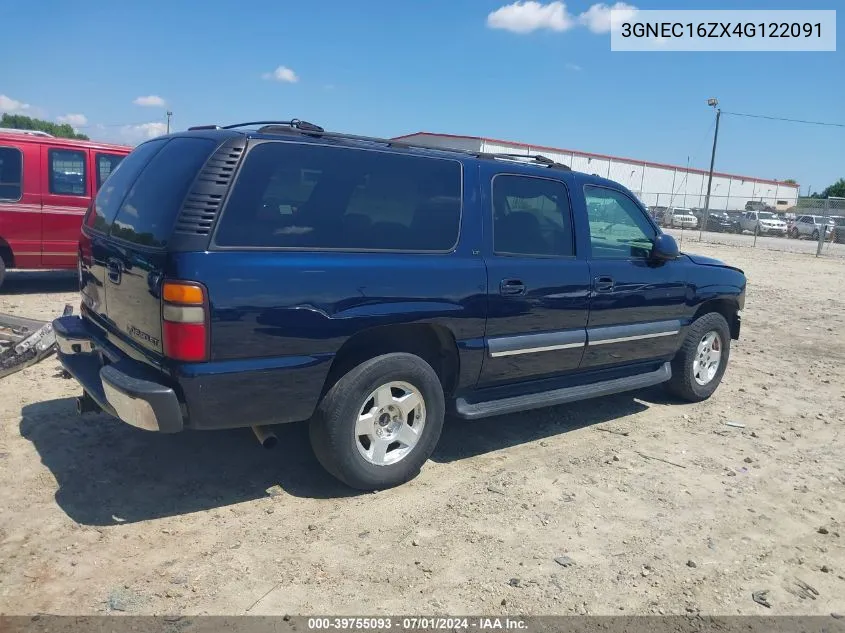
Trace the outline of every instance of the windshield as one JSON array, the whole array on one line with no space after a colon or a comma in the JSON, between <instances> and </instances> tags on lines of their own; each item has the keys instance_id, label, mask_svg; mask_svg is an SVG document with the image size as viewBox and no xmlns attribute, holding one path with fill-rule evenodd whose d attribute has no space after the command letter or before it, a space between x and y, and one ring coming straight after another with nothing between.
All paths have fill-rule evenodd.
<instances>
[{"instance_id":1,"label":"windshield","mask_svg":"<svg viewBox=\"0 0 845 633\"><path fill-rule=\"evenodd\" d=\"M768 212L760 212L758 217L760 218L758 219L769 219L774 220L778 219L776 215L774 213Z\"/></svg>"}]
</instances>

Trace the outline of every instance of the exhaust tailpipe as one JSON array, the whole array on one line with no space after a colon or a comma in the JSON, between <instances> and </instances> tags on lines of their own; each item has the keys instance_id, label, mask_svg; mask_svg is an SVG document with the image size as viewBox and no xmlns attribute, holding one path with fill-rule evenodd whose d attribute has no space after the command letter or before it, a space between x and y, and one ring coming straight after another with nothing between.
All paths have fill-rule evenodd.
<instances>
[{"instance_id":1,"label":"exhaust tailpipe","mask_svg":"<svg viewBox=\"0 0 845 633\"><path fill-rule=\"evenodd\" d=\"M269 449L274 448L278 441L277 437L269 427L263 426L252 426L251 428L259 442L265 449Z\"/></svg>"},{"instance_id":2,"label":"exhaust tailpipe","mask_svg":"<svg viewBox=\"0 0 845 633\"><path fill-rule=\"evenodd\" d=\"M82 396L76 398L76 406L77 414L80 415L91 412L100 412L101 408L91 396L85 391Z\"/></svg>"}]
</instances>

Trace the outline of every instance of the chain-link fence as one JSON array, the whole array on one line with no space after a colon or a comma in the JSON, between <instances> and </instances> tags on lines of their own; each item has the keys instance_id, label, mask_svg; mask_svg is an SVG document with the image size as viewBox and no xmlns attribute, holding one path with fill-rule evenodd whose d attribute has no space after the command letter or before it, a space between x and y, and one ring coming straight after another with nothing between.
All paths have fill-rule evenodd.
<instances>
[{"instance_id":1,"label":"chain-link fence","mask_svg":"<svg viewBox=\"0 0 845 633\"><path fill-rule=\"evenodd\" d=\"M699 241L717 244L751 247L819 255L845 257L845 198L803 198L784 200L760 198L740 200L728 196L710 195L709 210L705 211L706 197L693 196L693 202L683 200L685 194L639 193L640 198L648 207L655 220L680 241Z\"/></svg>"}]
</instances>

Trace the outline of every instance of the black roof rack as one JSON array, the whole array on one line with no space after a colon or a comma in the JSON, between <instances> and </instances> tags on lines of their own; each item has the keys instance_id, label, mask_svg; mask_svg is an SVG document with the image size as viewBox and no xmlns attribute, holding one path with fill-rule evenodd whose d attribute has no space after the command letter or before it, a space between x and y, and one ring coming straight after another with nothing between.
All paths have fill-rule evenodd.
<instances>
[{"instance_id":1,"label":"black roof rack","mask_svg":"<svg viewBox=\"0 0 845 633\"><path fill-rule=\"evenodd\" d=\"M287 120L288 121L269 120L245 122L223 126L213 125L205 125L189 127L188 130L225 129L236 129L244 127L259 126L271 127L274 126L284 126L304 132L324 132L323 128L314 124L297 119Z\"/></svg>"},{"instance_id":2,"label":"black roof rack","mask_svg":"<svg viewBox=\"0 0 845 633\"><path fill-rule=\"evenodd\" d=\"M392 139L324 131L322 127L315 124L297 119L292 119L285 121L253 121L223 126L211 125L190 127L189 130L219 129L231 130L244 127L261 126L257 132L270 134L294 132L314 137L369 142L381 144L391 147L437 151L467 155L483 159L508 160L517 162L526 161L531 161L550 168L566 171L571 171L570 167L541 155L530 155L511 153L495 153L466 150L410 142L400 139Z\"/></svg>"}]
</instances>

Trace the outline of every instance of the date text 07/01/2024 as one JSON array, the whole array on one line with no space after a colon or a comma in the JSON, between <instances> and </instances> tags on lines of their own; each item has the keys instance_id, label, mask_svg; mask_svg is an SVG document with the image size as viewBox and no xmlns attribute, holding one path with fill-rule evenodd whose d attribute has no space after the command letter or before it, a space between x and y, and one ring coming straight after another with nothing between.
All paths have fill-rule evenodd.
<instances>
[{"instance_id":1,"label":"date text 07/01/2024","mask_svg":"<svg viewBox=\"0 0 845 633\"><path fill-rule=\"evenodd\" d=\"M517 618L483 617L423 617L415 616L401 618L379 617L363 617L309 618L307 622L307 628L312 631L327 630L337 630L354 631L367 630L371 631L398 630L444 630L453 631L457 630L490 631L507 630L518 631L527 629L528 624L525 620Z\"/></svg>"}]
</instances>

